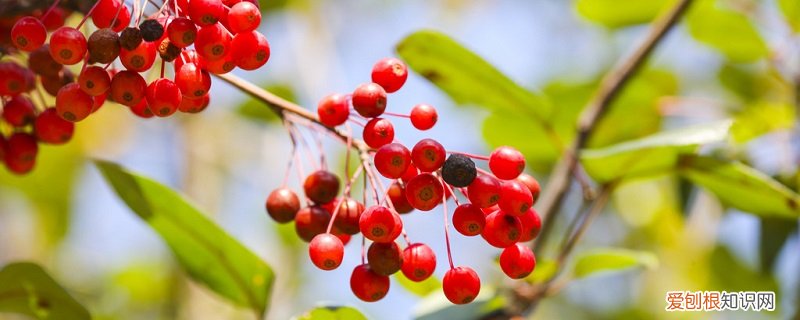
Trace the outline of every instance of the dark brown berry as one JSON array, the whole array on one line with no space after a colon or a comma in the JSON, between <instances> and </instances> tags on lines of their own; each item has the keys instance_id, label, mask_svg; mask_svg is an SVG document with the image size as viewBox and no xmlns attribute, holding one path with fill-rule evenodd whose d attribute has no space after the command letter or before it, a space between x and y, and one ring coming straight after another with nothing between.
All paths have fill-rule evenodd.
<instances>
[{"instance_id":1,"label":"dark brown berry","mask_svg":"<svg viewBox=\"0 0 800 320\"><path fill-rule=\"evenodd\" d=\"M119 40L121 47L127 50L131 51L137 48L141 43L143 39L141 32L138 28L132 27L128 27L120 33Z\"/></svg>"},{"instance_id":2,"label":"dark brown berry","mask_svg":"<svg viewBox=\"0 0 800 320\"><path fill-rule=\"evenodd\" d=\"M171 42L167 37L159 44L158 49L159 54L162 59L168 62L174 61L181 53L181 49L171 43Z\"/></svg>"},{"instance_id":3,"label":"dark brown berry","mask_svg":"<svg viewBox=\"0 0 800 320\"><path fill-rule=\"evenodd\" d=\"M164 33L164 27L157 20L153 19L149 19L144 21L139 25L139 29L141 32L142 39L147 42L152 42L157 40L161 38Z\"/></svg>"},{"instance_id":4,"label":"dark brown berry","mask_svg":"<svg viewBox=\"0 0 800 320\"><path fill-rule=\"evenodd\" d=\"M455 187L467 187L476 178L477 174L475 163L468 157L461 154L451 154L444 163L442 169L442 179L449 184Z\"/></svg>"},{"instance_id":5,"label":"dark brown berry","mask_svg":"<svg viewBox=\"0 0 800 320\"><path fill-rule=\"evenodd\" d=\"M100 29L92 33L88 40L89 63L95 63L108 64L115 60L119 56L120 48L119 37L116 32L108 28Z\"/></svg>"}]
</instances>

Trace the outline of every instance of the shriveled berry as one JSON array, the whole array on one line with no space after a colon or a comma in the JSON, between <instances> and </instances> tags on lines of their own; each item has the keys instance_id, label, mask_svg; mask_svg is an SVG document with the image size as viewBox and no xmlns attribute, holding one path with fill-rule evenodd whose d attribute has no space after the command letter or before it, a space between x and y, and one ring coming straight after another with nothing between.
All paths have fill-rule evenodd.
<instances>
[{"instance_id":1,"label":"shriveled berry","mask_svg":"<svg viewBox=\"0 0 800 320\"><path fill-rule=\"evenodd\" d=\"M413 107L410 113L410 119L412 124L416 129L421 130L427 130L433 127L436 123L438 119L438 115L435 108L430 105L426 104L418 104Z\"/></svg>"},{"instance_id":2,"label":"shriveled berry","mask_svg":"<svg viewBox=\"0 0 800 320\"><path fill-rule=\"evenodd\" d=\"M359 221L359 226L360 230L365 237L375 242L385 243L394 241L398 237L402 231L403 224L398 214L394 213L386 207L376 205L368 208L361 214Z\"/></svg>"},{"instance_id":3,"label":"shriveled berry","mask_svg":"<svg viewBox=\"0 0 800 320\"><path fill-rule=\"evenodd\" d=\"M367 122L363 130L362 136L367 145L373 148L379 148L394 141L394 128L392 124L388 119L380 118L374 118Z\"/></svg>"},{"instance_id":4,"label":"shriveled berry","mask_svg":"<svg viewBox=\"0 0 800 320\"><path fill-rule=\"evenodd\" d=\"M358 86L354 91L352 95L352 103L355 110L361 115L368 118L378 117L384 113L387 103L386 91L379 85L375 83L366 83Z\"/></svg>"},{"instance_id":5,"label":"shriveled berry","mask_svg":"<svg viewBox=\"0 0 800 320\"><path fill-rule=\"evenodd\" d=\"M323 270L334 270L341 264L344 253L344 246L342 241L335 235L327 233L323 233L315 236L311 241L309 247L309 255L314 265Z\"/></svg>"},{"instance_id":6,"label":"shriveled berry","mask_svg":"<svg viewBox=\"0 0 800 320\"><path fill-rule=\"evenodd\" d=\"M388 276L395 273L401 269L402 263L402 252L397 244L394 242L385 243L373 242L369 247L367 254L368 263L373 271L379 274Z\"/></svg>"},{"instance_id":7,"label":"shriveled berry","mask_svg":"<svg viewBox=\"0 0 800 320\"><path fill-rule=\"evenodd\" d=\"M501 182L501 196L498 204L501 210L513 215L520 216L527 212L533 206L533 199L529 189L522 183L516 180L507 180Z\"/></svg>"},{"instance_id":8,"label":"shriveled berry","mask_svg":"<svg viewBox=\"0 0 800 320\"><path fill-rule=\"evenodd\" d=\"M403 263L401 269L402 273L409 279L415 282L420 282L425 280L432 275L436 267L436 258L434 252L428 245L421 243L414 243L405 248L402 255Z\"/></svg>"},{"instance_id":9,"label":"shriveled berry","mask_svg":"<svg viewBox=\"0 0 800 320\"><path fill-rule=\"evenodd\" d=\"M318 170L309 175L305 180L303 185L306 196L312 201L317 204L324 204L333 201L338 193L339 192L340 184L339 178L334 174L328 171L322 170Z\"/></svg>"},{"instance_id":10,"label":"shriveled berry","mask_svg":"<svg viewBox=\"0 0 800 320\"><path fill-rule=\"evenodd\" d=\"M493 174L498 178L504 180L509 180L517 178L523 171L525 167L525 157L517 150L507 146L501 146L494 150L489 157L489 166Z\"/></svg>"},{"instance_id":11,"label":"shriveled berry","mask_svg":"<svg viewBox=\"0 0 800 320\"><path fill-rule=\"evenodd\" d=\"M374 302L380 300L388 293L390 285L390 280L388 276L380 275L371 270L368 264L363 264L356 267L351 275L350 282L351 289L355 296L366 302Z\"/></svg>"},{"instance_id":12,"label":"shriveled berry","mask_svg":"<svg viewBox=\"0 0 800 320\"><path fill-rule=\"evenodd\" d=\"M476 272L471 268L463 266L460 266L455 268L448 270L445 275L442 282L443 290L445 295L449 301L455 304L466 304L472 302L480 292L480 280Z\"/></svg>"},{"instance_id":13,"label":"shriveled berry","mask_svg":"<svg viewBox=\"0 0 800 320\"><path fill-rule=\"evenodd\" d=\"M460 154L451 154L444 163L442 167L442 177L445 182L455 187L467 187L474 180L477 175L477 170L473 161L467 156Z\"/></svg>"},{"instance_id":14,"label":"shriveled berry","mask_svg":"<svg viewBox=\"0 0 800 320\"><path fill-rule=\"evenodd\" d=\"M318 103L317 112L320 120L325 126L334 127L345 123L349 116L349 102L346 96L339 94L331 94L325 97Z\"/></svg>"},{"instance_id":15,"label":"shriveled berry","mask_svg":"<svg viewBox=\"0 0 800 320\"><path fill-rule=\"evenodd\" d=\"M497 211L486 216L486 223L483 231L481 235L492 246L500 248L504 248L514 244L520 240L522 231L522 227L519 218L508 214L502 211Z\"/></svg>"},{"instance_id":16,"label":"shriveled berry","mask_svg":"<svg viewBox=\"0 0 800 320\"><path fill-rule=\"evenodd\" d=\"M436 177L429 173L423 173L411 179L406 185L406 197L410 205L419 210L424 211L430 211L443 201L444 191L443 187L439 180Z\"/></svg>"},{"instance_id":17,"label":"shriveled berry","mask_svg":"<svg viewBox=\"0 0 800 320\"><path fill-rule=\"evenodd\" d=\"M172 43L169 39L165 39L161 41L157 48L159 55L163 60L167 62L171 62L180 56L181 50L180 48L172 44Z\"/></svg>"},{"instance_id":18,"label":"shriveled berry","mask_svg":"<svg viewBox=\"0 0 800 320\"><path fill-rule=\"evenodd\" d=\"M411 206L406 197L405 191L405 187L398 182L394 181L389 187L387 194L391 203L397 213L402 214L408 213L414 210L413 206Z\"/></svg>"},{"instance_id":19,"label":"shriveled berry","mask_svg":"<svg viewBox=\"0 0 800 320\"><path fill-rule=\"evenodd\" d=\"M97 30L90 35L88 42L89 63L96 63L107 64L113 62L118 57L121 48L120 46L119 37L117 33L108 28L107 28Z\"/></svg>"},{"instance_id":20,"label":"shriveled berry","mask_svg":"<svg viewBox=\"0 0 800 320\"><path fill-rule=\"evenodd\" d=\"M412 148L412 160L415 166L422 172L432 172L442 167L446 159L446 152L443 146L435 140L426 138L426 139L421 140Z\"/></svg>"},{"instance_id":21,"label":"shriveled berry","mask_svg":"<svg viewBox=\"0 0 800 320\"><path fill-rule=\"evenodd\" d=\"M481 234L486 223L485 214L477 206L467 203L466 204L462 204L455 209L452 219L454 228L460 233L466 236L475 236Z\"/></svg>"},{"instance_id":22,"label":"shriveled berry","mask_svg":"<svg viewBox=\"0 0 800 320\"><path fill-rule=\"evenodd\" d=\"M142 39L147 42L152 42L157 40L161 38L165 31L163 26L158 20L154 19L147 19L140 23L139 30L141 31Z\"/></svg>"},{"instance_id":23,"label":"shriveled berry","mask_svg":"<svg viewBox=\"0 0 800 320\"><path fill-rule=\"evenodd\" d=\"M374 157L374 163L378 172L386 178L395 179L402 177L411 162L411 153L406 147L398 143L392 143L381 146L377 151Z\"/></svg>"},{"instance_id":24,"label":"shriveled berry","mask_svg":"<svg viewBox=\"0 0 800 320\"><path fill-rule=\"evenodd\" d=\"M298 197L295 192L287 188L279 188L272 191L267 198L266 203L266 208L267 212L272 219L279 223L287 223L293 220L300 209L300 202Z\"/></svg>"},{"instance_id":25,"label":"shriveled berry","mask_svg":"<svg viewBox=\"0 0 800 320\"><path fill-rule=\"evenodd\" d=\"M323 233L327 230L327 226L331 217L330 213L322 208L317 206L312 206L308 207L304 207L298 211L295 217L295 230L299 237L305 242L309 242L316 236Z\"/></svg>"},{"instance_id":26,"label":"shriveled berry","mask_svg":"<svg viewBox=\"0 0 800 320\"><path fill-rule=\"evenodd\" d=\"M527 212L519 217L521 223L522 229L522 234L518 242L526 242L535 239L538 235L542 227L540 218L537 212L531 207Z\"/></svg>"},{"instance_id":27,"label":"shriveled berry","mask_svg":"<svg viewBox=\"0 0 800 320\"><path fill-rule=\"evenodd\" d=\"M56 109L59 115L62 118L68 121L75 122L83 120L92 112L94 102L93 98L81 90L80 86L76 83L70 83L60 89L56 97Z\"/></svg>"},{"instance_id":28,"label":"shriveled berry","mask_svg":"<svg viewBox=\"0 0 800 320\"><path fill-rule=\"evenodd\" d=\"M133 27L127 27L120 33L119 38L120 46L127 50L133 50L137 48L142 43L143 39L142 33L139 28Z\"/></svg>"},{"instance_id":29,"label":"shriveled berry","mask_svg":"<svg viewBox=\"0 0 800 320\"><path fill-rule=\"evenodd\" d=\"M500 199L500 182L494 177L487 175L478 175L468 187L468 197L471 202L481 208L486 208L497 204Z\"/></svg>"},{"instance_id":30,"label":"shriveled berry","mask_svg":"<svg viewBox=\"0 0 800 320\"><path fill-rule=\"evenodd\" d=\"M111 79L108 73L104 68L97 66L89 66L82 71L78 78L78 83L83 91L91 96L98 96L104 94L110 89L111 83Z\"/></svg>"},{"instance_id":31,"label":"shriveled berry","mask_svg":"<svg viewBox=\"0 0 800 320\"><path fill-rule=\"evenodd\" d=\"M513 279L521 279L526 277L532 273L535 268L536 262L534 254L530 248L522 244L518 243L504 249L500 255L499 262L502 270L507 276Z\"/></svg>"},{"instance_id":32,"label":"shriveled berry","mask_svg":"<svg viewBox=\"0 0 800 320\"><path fill-rule=\"evenodd\" d=\"M63 144L67 142L71 139L74 132L74 123L62 119L58 114L55 108L49 108L39 114L34 123L34 133L39 141L50 144Z\"/></svg>"},{"instance_id":33,"label":"shriveled berry","mask_svg":"<svg viewBox=\"0 0 800 320\"><path fill-rule=\"evenodd\" d=\"M380 86L388 93L392 93L398 91L403 85L408 77L408 73L406 65L398 59L394 58L385 58L378 61L373 67L371 75L372 81Z\"/></svg>"}]
</instances>

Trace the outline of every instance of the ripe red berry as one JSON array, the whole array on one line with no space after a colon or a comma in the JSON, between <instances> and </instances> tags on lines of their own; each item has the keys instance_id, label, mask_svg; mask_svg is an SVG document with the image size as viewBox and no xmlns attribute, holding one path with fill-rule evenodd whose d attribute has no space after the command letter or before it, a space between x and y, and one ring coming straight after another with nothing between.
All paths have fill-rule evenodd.
<instances>
[{"instance_id":1,"label":"ripe red berry","mask_svg":"<svg viewBox=\"0 0 800 320\"><path fill-rule=\"evenodd\" d=\"M228 50L228 53L223 57L219 59L211 61L206 61L206 70L211 73L221 75L219 74L224 74L229 72L236 68L236 65L232 58L230 50Z\"/></svg>"},{"instance_id":2,"label":"ripe red berry","mask_svg":"<svg viewBox=\"0 0 800 320\"><path fill-rule=\"evenodd\" d=\"M359 221L359 226L360 230L365 237L375 242L387 243L393 241L399 236L402 231L403 226L402 221L397 214L385 207L376 205L368 208L361 214Z\"/></svg>"},{"instance_id":3,"label":"ripe red berry","mask_svg":"<svg viewBox=\"0 0 800 320\"><path fill-rule=\"evenodd\" d=\"M354 269L350 279L350 287L355 296L366 302L374 302L380 300L388 293L390 286L390 280L388 276L380 275L371 270L368 264L363 264L358 266Z\"/></svg>"},{"instance_id":4,"label":"ripe red berry","mask_svg":"<svg viewBox=\"0 0 800 320\"><path fill-rule=\"evenodd\" d=\"M362 135L364 140L367 145L373 148L379 148L394 141L394 129L392 124L388 119L378 118L374 118L367 122L363 130L363 134Z\"/></svg>"},{"instance_id":5,"label":"ripe red berry","mask_svg":"<svg viewBox=\"0 0 800 320\"><path fill-rule=\"evenodd\" d=\"M192 21L201 27L211 25L217 22L224 13L224 4L219 0L191 0L188 5L188 14Z\"/></svg>"},{"instance_id":6,"label":"ripe red berry","mask_svg":"<svg viewBox=\"0 0 800 320\"><path fill-rule=\"evenodd\" d=\"M502 248L510 246L519 241L521 237L522 229L520 219L516 217L503 212L504 211L497 211L486 216L486 223L483 231L481 235L489 244L495 247Z\"/></svg>"},{"instance_id":7,"label":"ripe red berry","mask_svg":"<svg viewBox=\"0 0 800 320\"><path fill-rule=\"evenodd\" d=\"M229 28L233 33L239 33L253 31L258 27L261 21L261 14L259 9L255 4L245 1L234 4L228 13L227 20Z\"/></svg>"},{"instance_id":8,"label":"ripe red berry","mask_svg":"<svg viewBox=\"0 0 800 320\"><path fill-rule=\"evenodd\" d=\"M384 113L387 104L386 91L379 85L375 83L366 83L358 86L354 91L352 95L352 103L355 110L361 115L368 118L372 118L377 117Z\"/></svg>"},{"instance_id":9,"label":"ripe red berry","mask_svg":"<svg viewBox=\"0 0 800 320\"><path fill-rule=\"evenodd\" d=\"M348 198L344 200L338 199L340 200L332 201L336 204L328 211L332 213L336 212L336 219L334 221L334 226L344 233L347 234L357 234L360 230L359 224L360 218L365 209L364 205L353 199ZM336 206L338 206L338 213L336 210Z\"/></svg>"},{"instance_id":10,"label":"ripe red berry","mask_svg":"<svg viewBox=\"0 0 800 320\"><path fill-rule=\"evenodd\" d=\"M412 161L409 165L406 171L403 175L401 179L403 181L407 183L409 181L421 173L419 171L416 167Z\"/></svg>"},{"instance_id":11,"label":"ripe red berry","mask_svg":"<svg viewBox=\"0 0 800 320\"><path fill-rule=\"evenodd\" d=\"M204 69L206 64L205 59L202 58L195 50L191 49L183 49L180 54L173 62L174 69L176 74L178 73L183 65L187 63L193 63L197 65L200 69Z\"/></svg>"},{"instance_id":12,"label":"ripe red berry","mask_svg":"<svg viewBox=\"0 0 800 320\"><path fill-rule=\"evenodd\" d=\"M197 29L194 23L190 19L183 17L178 17L171 21L167 28L167 34L172 44L179 48L184 48L194 43L197 36Z\"/></svg>"},{"instance_id":13,"label":"ripe red berry","mask_svg":"<svg viewBox=\"0 0 800 320\"><path fill-rule=\"evenodd\" d=\"M146 99L141 99L141 100L137 105L128 107L132 113L141 118L150 118L155 117L149 108L149 107Z\"/></svg>"},{"instance_id":14,"label":"ripe red berry","mask_svg":"<svg viewBox=\"0 0 800 320\"><path fill-rule=\"evenodd\" d=\"M466 236L475 236L481 234L486 223L485 214L476 206L472 204L462 204L455 209L452 217L453 225L458 232Z\"/></svg>"},{"instance_id":15,"label":"ripe red berry","mask_svg":"<svg viewBox=\"0 0 800 320\"><path fill-rule=\"evenodd\" d=\"M401 144L397 143L391 143L382 146L377 151L374 157L374 163L378 172L386 178L395 179L402 177L411 162L411 154L407 148Z\"/></svg>"},{"instance_id":16,"label":"ripe red berry","mask_svg":"<svg viewBox=\"0 0 800 320\"><path fill-rule=\"evenodd\" d=\"M182 96L180 91L176 84L171 80L165 78L161 78L154 81L147 87L146 94L148 105L152 113L160 117L165 117L170 115L177 111L182 100Z\"/></svg>"},{"instance_id":17,"label":"ripe red berry","mask_svg":"<svg viewBox=\"0 0 800 320\"><path fill-rule=\"evenodd\" d=\"M255 70L266 64L270 57L271 52L269 44L265 36L256 30L239 33L234 36L231 42L231 57L238 67L244 70Z\"/></svg>"},{"instance_id":18,"label":"ripe red berry","mask_svg":"<svg viewBox=\"0 0 800 320\"><path fill-rule=\"evenodd\" d=\"M334 200L339 191L340 185L339 178L334 174L328 171L322 170L318 170L309 175L305 180L303 185L306 196L312 201L317 204L323 204L328 203Z\"/></svg>"},{"instance_id":19,"label":"ripe red berry","mask_svg":"<svg viewBox=\"0 0 800 320\"><path fill-rule=\"evenodd\" d=\"M460 266L447 271L443 279L442 285L445 295L449 301L455 304L466 304L471 302L476 298L480 291L480 279L475 271L468 267Z\"/></svg>"},{"instance_id":20,"label":"ripe red berry","mask_svg":"<svg viewBox=\"0 0 800 320\"><path fill-rule=\"evenodd\" d=\"M422 211L430 211L443 201L444 190L442 184L436 177L429 173L423 173L411 179L406 185L406 197L410 205L415 208Z\"/></svg>"},{"instance_id":21,"label":"ripe red berry","mask_svg":"<svg viewBox=\"0 0 800 320\"><path fill-rule=\"evenodd\" d=\"M537 212L531 207L527 212L519 217L521 223L522 229L521 228L522 234L518 242L526 242L535 239L538 235L541 229L541 220Z\"/></svg>"},{"instance_id":22,"label":"ripe red berry","mask_svg":"<svg viewBox=\"0 0 800 320\"><path fill-rule=\"evenodd\" d=\"M64 65L72 65L81 61L87 52L87 41L83 33L72 27L61 27L50 35L50 52L53 59L57 62Z\"/></svg>"},{"instance_id":23,"label":"ripe red berry","mask_svg":"<svg viewBox=\"0 0 800 320\"><path fill-rule=\"evenodd\" d=\"M385 58L378 61L373 67L371 75L372 82L379 84L388 93L392 93L398 91L403 85L407 79L408 73L406 65L398 59L394 58Z\"/></svg>"},{"instance_id":24,"label":"ripe red berry","mask_svg":"<svg viewBox=\"0 0 800 320\"><path fill-rule=\"evenodd\" d=\"M492 172L498 179L509 180L517 178L523 171L525 167L525 157L517 150L507 146L501 146L494 150L489 157L489 166Z\"/></svg>"},{"instance_id":25,"label":"ripe red berry","mask_svg":"<svg viewBox=\"0 0 800 320\"><path fill-rule=\"evenodd\" d=\"M319 102L317 112L320 120L325 126L334 127L345 123L349 116L349 103L346 96L339 94L331 94L326 96Z\"/></svg>"},{"instance_id":26,"label":"ripe red berry","mask_svg":"<svg viewBox=\"0 0 800 320\"><path fill-rule=\"evenodd\" d=\"M111 83L111 79L108 73L104 68L97 66L90 66L82 70L78 78L78 82L82 90L90 96L98 96L104 94L110 89Z\"/></svg>"},{"instance_id":27,"label":"ripe red berry","mask_svg":"<svg viewBox=\"0 0 800 320\"><path fill-rule=\"evenodd\" d=\"M98 29L107 28L111 27L114 31L119 32L130 24L130 12L126 6L121 1L115 0L100 0L92 13L92 21Z\"/></svg>"},{"instance_id":28,"label":"ripe red berry","mask_svg":"<svg viewBox=\"0 0 800 320\"><path fill-rule=\"evenodd\" d=\"M21 66L13 62L0 62L0 95L9 96L14 96L29 90L28 82L26 73L33 73L29 69L21 67Z\"/></svg>"},{"instance_id":29,"label":"ripe red berry","mask_svg":"<svg viewBox=\"0 0 800 320\"><path fill-rule=\"evenodd\" d=\"M486 208L497 204L500 199L500 182L494 177L487 175L478 175L468 187L468 197L471 202L481 208Z\"/></svg>"},{"instance_id":30,"label":"ripe red berry","mask_svg":"<svg viewBox=\"0 0 800 320\"><path fill-rule=\"evenodd\" d=\"M500 209L512 215L520 216L526 213L533 206L533 198L528 188L522 183L516 180L507 180L501 182L501 188L500 190L501 196L498 202Z\"/></svg>"},{"instance_id":31,"label":"ripe red berry","mask_svg":"<svg viewBox=\"0 0 800 320\"><path fill-rule=\"evenodd\" d=\"M415 209L411 206L406 197L405 188L398 182L393 182L389 187L387 193L390 200L396 212L402 214L409 213Z\"/></svg>"},{"instance_id":32,"label":"ripe red berry","mask_svg":"<svg viewBox=\"0 0 800 320\"><path fill-rule=\"evenodd\" d=\"M436 123L438 119L438 116L435 108L427 104L418 104L412 108L410 115L410 119L412 124L416 129L421 130L427 130L433 127Z\"/></svg>"},{"instance_id":33,"label":"ripe red berry","mask_svg":"<svg viewBox=\"0 0 800 320\"><path fill-rule=\"evenodd\" d=\"M34 132L38 140L45 143L54 144L63 144L69 141L72 137L74 130L74 123L62 119L58 114L55 108L48 108L38 115L34 123Z\"/></svg>"},{"instance_id":34,"label":"ripe red berry","mask_svg":"<svg viewBox=\"0 0 800 320\"><path fill-rule=\"evenodd\" d=\"M83 120L92 112L94 102L93 98L81 90L79 85L76 83L71 83L59 89L56 99L56 109L59 115L64 119L68 121L75 122Z\"/></svg>"},{"instance_id":35,"label":"ripe red berry","mask_svg":"<svg viewBox=\"0 0 800 320\"><path fill-rule=\"evenodd\" d=\"M302 240L309 242L316 236L325 232L331 216L328 211L318 206L312 206L308 207L304 207L298 211L295 217L295 231Z\"/></svg>"},{"instance_id":36,"label":"ripe red berry","mask_svg":"<svg viewBox=\"0 0 800 320\"><path fill-rule=\"evenodd\" d=\"M66 19L71 13L59 7L56 7L51 10L49 14L40 18L42 22L48 31L52 31L64 25Z\"/></svg>"},{"instance_id":37,"label":"ripe red berry","mask_svg":"<svg viewBox=\"0 0 800 320\"><path fill-rule=\"evenodd\" d=\"M402 263L402 252L397 244L394 242L385 243L373 242L369 247L367 254L368 263L373 271L379 274L388 276L395 273L401 269Z\"/></svg>"},{"instance_id":38,"label":"ripe red berry","mask_svg":"<svg viewBox=\"0 0 800 320\"><path fill-rule=\"evenodd\" d=\"M532 195L533 199L533 203L536 203L541 191L541 187L538 181L532 176L525 173L521 173L517 178L517 180L523 183L530 191Z\"/></svg>"},{"instance_id":39,"label":"ripe red berry","mask_svg":"<svg viewBox=\"0 0 800 320\"><path fill-rule=\"evenodd\" d=\"M435 140L426 138L426 139L421 140L412 148L412 160L415 166L422 172L432 172L442 167L446 159L446 153L444 148L440 143Z\"/></svg>"},{"instance_id":40,"label":"ripe red berry","mask_svg":"<svg viewBox=\"0 0 800 320\"><path fill-rule=\"evenodd\" d=\"M141 102L145 97L146 93L147 84L140 74L136 72L125 70L117 73L112 77L110 94L113 101L130 107L135 106Z\"/></svg>"},{"instance_id":41,"label":"ripe red berry","mask_svg":"<svg viewBox=\"0 0 800 320\"><path fill-rule=\"evenodd\" d=\"M35 118L35 108L31 100L21 95L19 95L12 98L10 101L6 102L2 112L2 118L9 124L15 127L22 127L32 122Z\"/></svg>"},{"instance_id":42,"label":"ripe red berry","mask_svg":"<svg viewBox=\"0 0 800 320\"><path fill-rule=\"evenodd\" d=\"M10 171L16 174L24 174L31 171L35 165L36 157L38 153L38 146L35 138L27 133L18 132L11 135L7 141L7 146L4 159L7 167Z\"/></svg>"},{"instance_id":43,"label":"ripe red berry","mask_svg":"<svg viewBox=\"0 0 800 320\"><path fill-rule=\"evenodd\" d=\"M194 45L197 53L208 61L218 60L224 57L228 51L231 41L231 37L221 24L217 23L202 27L198 32Z\"/></svg>"},{"instance_id":44,"label":"ripe red berry","mask_svg":"<svg viewBox=\"0 0 800 320\"><path fill-rule=\"evenodd\" d=\"M6 156L8 145L7 147L7 142L4 136L0 132L0 164L5 164L5 154Z\"/></svg>"},{"instance_id":45,"label":"ripe red berry","mask_svg":"<svg viewBox=\"0 0 800 320\"><path fill-rule=\"evenodd\" d=\"M432 275L436 266L436 258L432 249L428 246L422 243L414 243L405 248L402 255L403 263L401 269L402 273L409 279L416 282L424 281Z\"/></svg>"},{"instance_id":46,"label":"ripe red berry","mask_svg":"<svg viewBox=\"0 0 800 320\"><path fill-rule=\"evenodd\" d=\"M267 198L266 203L266 210L270 217L279 223L286 223L293 220L300 209L300 202L298 197L295 192L287 188L279 188L272 191Z\"/></svg>"},{"instance_id":47,"label":"ripe red berry","mask_svg":"<svg viewBox=\"0 0 800 320\"><path fill-rule=\"evenodd\" d=\"M45 26L39 19L29 16L20 19L16 22L11 30L11 39L14 45L15 46L22 51L31 52L39 48L45 43L47 36L47 32Z\"/></svg>"},{"instance_id":48,"label":"ripe red berry","mask_svg":"<svg viewBox=\"0 0 800 320\"><path fill-rule=\"evenodd\" d=\"M499 261L501 268L506 275L513 279L521 279L526 277L533 272L536 262L534 254L530 248L522 244L518 243L508 247L503 250L500 256Z\"/></svg>"},{"instance_id":49,"label":"ripe red berry","mask_svg":"<svg viewBox=\"0 0 800 320\"><path fill-rule=\"evenodd\" d=\"M157 53L157 44L152 42L146 42L142 41L134 50L128 50L124 48L121 48L119 58L120 61L125 68L130 71L143 72L149 70L153 65L156 59Z\"/></svg>"},{"instance_id":50,"label":"ripe red berry","mask_svg":"<svg viewBox=\"0 0 800 320\"><path fill-rule=\"evenodd\" d=\"M210 76L207 71L203 70L195 63L183 63L175 76L175 81L184 97L195 98L200 98L207 94L211 84Z\"/></svg>"},{"instance_id":51,"label":"ripe red berry","mask_svg":"<svg viewBox=\"0 0 800 320\"><path fill-rule=\"evenodd\" d=\"M309 255L314 265L323 270L334 270L341 264L344 253L344 246L342 241L335 235L327 233L323 233L315 236L311 241L309 247Z\"/></svg>"}]
</instances>

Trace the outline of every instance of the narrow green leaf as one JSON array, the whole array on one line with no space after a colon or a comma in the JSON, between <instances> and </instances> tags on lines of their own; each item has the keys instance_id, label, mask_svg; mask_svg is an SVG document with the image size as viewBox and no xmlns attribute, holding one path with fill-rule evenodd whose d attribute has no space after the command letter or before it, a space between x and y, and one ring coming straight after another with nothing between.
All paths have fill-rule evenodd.
<instances>
[{"instance_id":1,"label":"narrow green leaf","mask_svg":"<svg viewBox=\"0 0 800 320\"><path fill-rule=\"evenodd\" d=\"M574 277L579 279L594 275L603 272L615 272L628 270L634 268L655 268L658 264L658 258L654 253L615 248L606 248L602 249L596 249L582 254L576 257L576 262L573 268Z\"/></svg>"},{"instance_id":2,"label":"narrow green leaf","mask_svg":"<svg viewBox=\"0 0 800 320\"><path fill-rule=\"evenodd\" d=\"M583 17L591 21L605 26L611 28L617 28L646 23L654 19L666 6L672 2L667 0L649 0L645 1L639 0L578 0L575 5L578 13Z\"/></svg>"},{"instance_id":3,"label":"narrow green leaf","mask_svg":"<svg viewBox=\"0 0 800 320\"><path fill-rule=\"evenodd\" d=\"M398 283L407 291L421 297L425 297L431 293L437 291L441 289L442 285L441 281L436 277L432 276L421 282L416 282L409 279L401 272L397 272L395 278Z\"/></svg>"},{"instance_id":4,"label":"narrow green leaf","mask_svg":"<svg viewBox=\"0 0 800 320\"><path fill-rule=\"evenodd\" d=\"M325 306L312 309L299 316L292 318L296 320L367 320L367 317L363 315L360 311L352 307L342 306Z\"/></svg>"},{"instance_id":5,"label":"narrow green leaf","mask_svg":"<svg viewBox=\"0 0 800 320\"><path fill-rule=\"evenodd\" d=\"M621 143L601 149L594 149L586 150L581 153L581 160L587 172L592 178L601 183L607 182L618 179L656 175L673 170L677 167L680 155L693 154L699 145L723 141L727 138L731 124L730 120L715 123L663 132L636 140Z\"/></svg>"},{"instance_id":6,"label":"narrow green leaf","mask_svg":"<svg viewBox=\"0 0 800 320\"><path fill-rule=\"evenodd\" d=\"M769 51L766 44L753 24L747 16L732 10L718 7L713 0L700 0L690 10L687 20L689 31L694 38L718 51L731 61L740 62L751 62L766 57Z\"/></svg>"},{"instance_id":7,"label":"narrow green leaf","mask_svg":"<svg viewBox=\"0 0 800 320\"><path fill-rule=\"evenodd\" d=\"M794 32L800 32L800 2L795 0L778 0L778 4L780 9L788 23Z\"/></svg>"},{"instance_id":8,"label":"narrow green leaf","mask_svg":"<svg viewBox=\"0 0 800 320\"><path fill-rule=\"evenodd\" d=\"M796 219L800 216L800 195L763 173L741 163L724 161L704 156L687 155L682 157L680 161L680 173L689 180L715 194L723 203L740 210L764 217L772 217Z\"/></svg>"},{"instance_id":9,"label":"narrow green leaf","mask_svg":"<svg viewBox=\"0 0 800 320\"><path fill-rule=\"evenodd\" d=\"M116 164L104 161L95 161L97 166L103 175L123 201L161 236L170 248L185 271L195 280L203 284L235 304L253 309L262 317L266 310L274 278L273 270L267 264L210 220L175 191L153 180L130 172Z\"/></svg>"},{"instance_id":10,"label":"narrow green leaf","mask_svg":"<svg viewBox=\"0 0 800 320\"><path fill-rule=\"evenodd\" d=\"M0 272L0 313L7 312L24 314L37 319L80 320L91 319L89 312L77 301L72 297L51 277L37 264L23 262L6 265Z\"/></svg>"},{"instance_id":11,"label":"narrow green leaf","mask_svg":"<svg viewBox=\"0 0 800 320\"><path fill-rule=\"evenodd\" d=\"M258 123L275 123L279 118L271 108L262 102L253 98L249 98L236 108L236 113L245 118ZM265 87L267 90L288 101L296 101L296 96L293 90L290 86L281 84L276 84Z\"/></svg>"}]
</instances>

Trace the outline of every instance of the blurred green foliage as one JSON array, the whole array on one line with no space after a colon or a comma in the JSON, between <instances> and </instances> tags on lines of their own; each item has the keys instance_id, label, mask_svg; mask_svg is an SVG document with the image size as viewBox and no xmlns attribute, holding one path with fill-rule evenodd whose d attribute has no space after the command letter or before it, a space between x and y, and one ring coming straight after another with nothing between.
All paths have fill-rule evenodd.
<instances>
[{"instance_id":1,"label":"blurred green foliage","mask_svg":"<svg viewBox=\"0 0 800 320\"><path fill-rule=\"evenodd\" d=\"M84 320L92 319L89 312L73 298L49 275L37 264L23 262L6 265L0 272L0 312L12 312L24 314L39 319Z\"/></svg>"}]
</instances>

